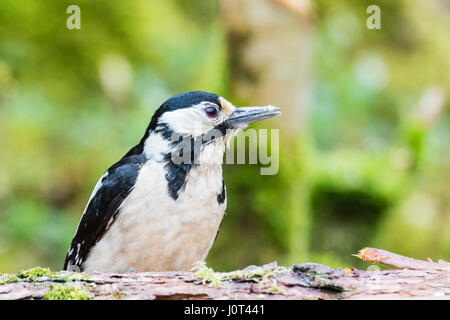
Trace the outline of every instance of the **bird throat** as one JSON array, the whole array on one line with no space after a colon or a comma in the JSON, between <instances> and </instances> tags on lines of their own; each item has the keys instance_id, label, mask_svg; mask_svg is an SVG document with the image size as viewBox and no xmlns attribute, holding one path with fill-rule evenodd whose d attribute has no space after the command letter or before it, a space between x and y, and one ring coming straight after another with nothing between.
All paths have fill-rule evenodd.
<instances>
[{"instance_id":1,"label":"bird throat","mask_svg":"<svg viewBox=\"0 0 450 320\"><path fill-rule=\"evenodd\" d=\"M218 180L219 184L222 179L222 168L223 156L225 149L224 143L217 141L201 146L201 150L195 152L189 157L188 161L180 162L172 157L173 153L169 153L164 156L166 173L165 177L167 181L170 196L175 200L177 200L179 196L184 190L187 183L197 183L193 181L193 177L202 177L207 180L209 179Z\"/></svg>"}]
</instances>

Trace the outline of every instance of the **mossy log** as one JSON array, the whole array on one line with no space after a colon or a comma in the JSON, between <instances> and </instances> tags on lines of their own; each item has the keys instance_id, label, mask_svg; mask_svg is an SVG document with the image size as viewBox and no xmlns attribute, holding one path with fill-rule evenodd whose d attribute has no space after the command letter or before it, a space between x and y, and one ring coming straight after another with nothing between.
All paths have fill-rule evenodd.
<instances>
[{"instance_id":1,"label":"mossy log","mask_svg":"<svg viewBox=\"0 0 450 320\"><path fill-rule=\"evenodd\" d=\"M0 275L0 299L142 299L159 300L182 299L252 299L256 300L283 299L450 299L450 263L443 261L435 262L418 260L398 255L380 249L364 248L356 256L364 260L390 265L402 269L394 269L371 271L351 269L333 269L323 265L312 263L294 265L289 268L280 267L273 263L262 266L250 266L242 270L224 273L215 272L201 263L197 264L193 272L150 272L140 273L132 272L120 274L95 272L83 273L65 272L52 272L48 269L38 268L27 270L14 275Z\"/></svg>"}]
</instances>

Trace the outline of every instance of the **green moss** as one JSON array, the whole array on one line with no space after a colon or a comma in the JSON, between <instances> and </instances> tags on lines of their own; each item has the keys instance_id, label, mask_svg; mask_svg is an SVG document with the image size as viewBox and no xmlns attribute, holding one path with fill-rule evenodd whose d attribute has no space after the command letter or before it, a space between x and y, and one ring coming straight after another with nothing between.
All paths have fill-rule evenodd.
<instances>
[{"instance_id":1,"label":"green moss","mask_svg":"<svg viewBox=\"0 0 450 320\"><path fill-rule=\"evenodd\" d=\"M38 281L43 277L51 277L57 274L52 272L48 268L36 267L31 269L23 270L14 275L13 274L9 274L3 275L0 279L0 284L4 284L22 281Z\"/></svg>"},{"instance_id":2,"label":"green moss","mask_svg":"<svg viewBox=\"0 0 450 320\"><path fill-rule=\"evenodd\" d=\"M58 273L54 272L47 268L36 267L21 271L16 274L7 274L0 277L0 285L9 283L20 282L37 282L46 280L65 283L71 281L77 281L89 279L89 275L78 273L71 273L67 275L58 275ZM43 299L50 300L84 300L91 299L92 296L89 292L85 291L81 285L68 285L52 284L49 291L44 295Z\"/></svg>"},{"instance_id":3,"label":"green moss","mask_svg":"<svg viewBox=\"0 0 450 320\"><path fill-rule=\"evenodd\" d=\"M37 267L21 271L16 274L7 274L0 276L0 285L11 283L24 281L25 282L36 282L46 280L63 283L71 281L80 281L89 279L91 277L89 275L81 273L72 272L66 275L59 275L55 272L53 272L48 268Z\"/></svg>"},{"instance_id":4,"label":"green moss","mask_svg":"<svg viewBox=\"0 0 450 320\"><path fill-rule=\"evenodd\" d=\"M20 271L17 275L20 279L27 281L36 281L40 280L43 276L50 277L54 276L57 274L55 272L51 272L50 269L46 268L38 267L34 268Z\"/></svg>"},{"instance_id":5,"label":"green moss","mask_svg":"<svg viewBox=\"0 0 450 320\"><path fill-rule=\"evenodd\" d=\"M82 286L55 284L57 285L51 285L49 291L45 293L43 299L46 300L89 300L93 299L93 295L89 292L85 290Z\"/></svg>"},{"instance_id":6,"label":"green moss","mask_svg":"<svg viewBox=\"0 0 450 320\"><path fill-rule=\"evenodd\" d=\"M211 268L206 266L205 261L198 261L192 270L194 272L194 276L200 279L203 284L208 284L212 286L219 286L225 282L240 281L249 281L258 283L260 289L266 286L271 286L268 290L270 292L285 294L284 290L278 287L276 279L273 279L277 274L289 271L290 270L284 267L266 268L258 266L248 268L241 270L223 273L216 272Z\"/></svg>"},{"instance_id":7,"label":"green moss","mask_svg":"<svg viewBox=\"0 0 450 320\"><path fill-rule=\"evenodd\" d=\"M285 295L286 293L283 289L277 286L277 281L274 279L272 279L271 286L268 290L268 292L275 293L279 293Z\"/></svg>"},{"instance_id":8,"label":"green moss","mask_svg":"<svg viewBox=\"0 0 450 320\"><path fill-rule=\"evenodd\" d=\"M0 277L0 285L15 282L37 282L45 280L66 283L70 281L76 282L88 279L89 275L78 273L72 273L65 275L59 275L55 272L53 272L48 268L37 267L21 271L16 274L7 274ZM85 285L79 284L62 285L60 284L52 284L49 291L44 295L43 299L48 300L87 300L93 298L92 294L85 290Z\"/></svg>"},{"instance_id":9,"label":"green moss","mask_svg":"<svg viewBox=\"0 0 450 320\"><path fill-rule=\"evenodd\" d=\"M20 281L20 278L16 276L18 275L5 274L0 277L0 285L9 284L7 283L12 283Z\"/></svg>"},{"instance_id":10,"label":"green moss","mask_svg":"<svg viewBox=\"0 0 450 320\"><path fill-rule=\"evenodd\" d=\"M119 291L115 292L113 292L109 295L113 298L117 300L123 299L124 295L124 294Z\"/></svg>"},{"instance_id":11,"label":"green moss","mask_svg":"<svg viewBox=\"0 0 450 320\"><path fill-rule=\"evenodd\" d=\"M92 277L89 275L84 273L72 272L69 275L65 276L60 276L57 278L62 281L63 282L72 281L81 281L90 279ZM66 280L64 281L61 280Z\"/></svg>"},{"instance_id":12,"label":"green moss","mask_svg":"<svg viewBox=\"0 0 450 320\"><path fill-rule=\"evenodd\" d=\"M280 273L290 271L284 267L278 267L271 269L258 266L257 267L253 267L227 273L223 273L223 277L227 279L234 280L239 280L252 281L258 283L266 283L268 279L273 277Z\"/></svg>"},{"instance_id":13,"label":"green moss","mask_svg":"<svg viewBox=\"0 0 450 320\"><path fill-rule=\"evenodd\" d=\"M220 286L222 283L222 279L220 273L216 273L212 268L207 267L205 262L203 261L199 261L194 264L194 266L192 269L193 272L195 277L200 279L202 283L203 284L207 284L213 286Z\"/></svg>"}]
</instances>

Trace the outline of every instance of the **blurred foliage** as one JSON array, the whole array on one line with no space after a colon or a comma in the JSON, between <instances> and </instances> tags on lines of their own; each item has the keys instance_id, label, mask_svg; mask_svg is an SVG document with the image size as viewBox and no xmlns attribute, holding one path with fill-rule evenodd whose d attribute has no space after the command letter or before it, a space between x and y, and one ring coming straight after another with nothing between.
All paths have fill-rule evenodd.
<instances>
[{"instance_id":1,"label":"blurred foliage","mask_svg":"<svg viewBox=\"0 0 450 320\"><path fill-rule=\"evenodd\" d=\"M346 1L317 0L312 3L316 18L313 24L314 40L312 95L307 128L294 140L282 136L280 142L280 172L273 176L260 176L257 165L224 166L228 193L228 208L219 235L208 257L208 263L219 271L277 260L282 264L312 261L341 267L365 265L350 256L363 246L375 246L419 258L450 259L450 119L448 98L450 91L450 11L443 1L412 2L403 0L392 2L350 0ZM0 12L0 272L13 272L37 265L60 269L82 211L97 180L107 168L139 140L155 108L173 94L196 89L214 92L232 98L236 94L230 90L232 54L226 28L221 19L219 1L149 0L74 1L53 0L23 1L1 0ZM382 9L382 30L366 29L366 9L371 4L379 4ZM68 30L66 9L71 3L81 6L82 30ZM283 116L279 123L283 134Z\"/></svg>"}]
</instances>

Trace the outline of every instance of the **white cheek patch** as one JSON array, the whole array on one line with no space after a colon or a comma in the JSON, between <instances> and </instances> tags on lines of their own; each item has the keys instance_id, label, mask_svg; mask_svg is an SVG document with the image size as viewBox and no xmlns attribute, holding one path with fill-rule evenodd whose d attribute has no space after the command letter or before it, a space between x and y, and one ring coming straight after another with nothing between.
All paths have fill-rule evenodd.
<instances>
[{"instance_id":1,"label":"white cheek patch","mask_svg":"<svg viewBox=\"0 0 450 320\"><path fill-rule=\"evenodd\" d=\"M211 118L208 117L205 112L204 108L213 103L205 101L187 108L183 108L172 111L165 112L160 118L158 122L160 124L166 124L178 135L186 135L194 137L198 137L211 130L216 126L224 121L236 108L223 97L218 97L221 109L220 113L217 117Z\"/></svg>"},{"instance_id":2,"label":"white cheek patch","mask_svg":"<svg viewBox=\"0 0 450 320\"><path fill-rule=\"evenodd\" d=\"M202 135L206 131L213 127L213 123L210 122L205 119L205 115L203 115L203 107L197 106L191 106L193 107L180 109L164 113L159 119L159 123L164 123L168 125L172 130L178 134L185 135L189 135L195 137Z\"/></svg>"}]
</instances>

